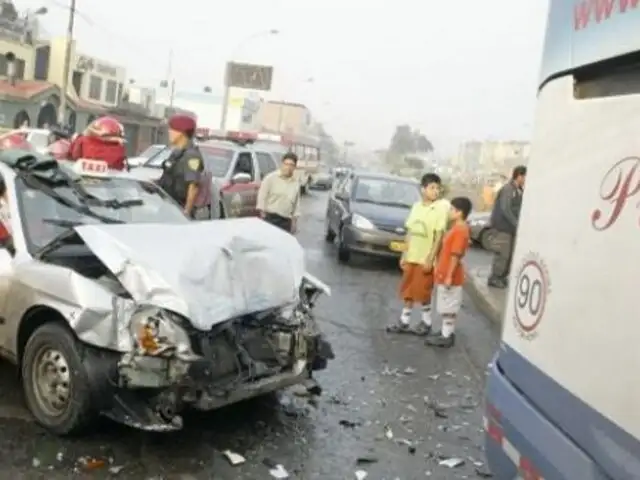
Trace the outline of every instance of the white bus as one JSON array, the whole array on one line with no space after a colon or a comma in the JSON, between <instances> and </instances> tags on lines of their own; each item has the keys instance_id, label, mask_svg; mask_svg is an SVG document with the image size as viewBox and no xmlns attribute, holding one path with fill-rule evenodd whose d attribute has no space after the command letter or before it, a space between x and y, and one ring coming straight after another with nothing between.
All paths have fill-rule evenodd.
<instances>
[{"instance_id":1,"label":"white bus","mask_svg":"<svg viewBox=\"0 0 640 480\"><path fill-rule=\"evenodd\" d=\"M640 319L638 278L640 261L640 0L551 0L539 88L533 143L503 325L502 341L487 380L486 454L495 479L640 480Z\"/></svg>"}]
</instances>

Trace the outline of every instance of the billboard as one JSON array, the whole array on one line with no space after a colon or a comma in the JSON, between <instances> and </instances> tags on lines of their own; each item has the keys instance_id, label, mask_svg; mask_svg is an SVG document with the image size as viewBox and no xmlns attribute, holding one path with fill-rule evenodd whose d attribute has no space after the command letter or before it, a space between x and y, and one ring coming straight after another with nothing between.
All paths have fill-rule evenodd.
<instances>
[{"instance_id":1,"label":"billboard","mask_svg":"<svg viewBox=\"0 0 640 480\"><path fill-rule=\"evenodd\" d=\"M226 72L226 86L254 90L269 91L272 85L273 71L273 66L255 65L242 63L228 62Z\"/></svg>"}]
</instances>

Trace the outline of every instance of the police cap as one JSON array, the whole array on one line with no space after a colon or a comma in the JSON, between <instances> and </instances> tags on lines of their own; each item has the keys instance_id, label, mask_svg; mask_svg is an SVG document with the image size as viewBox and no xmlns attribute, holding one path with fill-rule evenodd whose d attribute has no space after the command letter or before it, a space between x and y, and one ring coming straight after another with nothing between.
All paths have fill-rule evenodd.
<instances>
[{"instance_id":1,"label":"police cap","mask_svg":"<svg viewBox=\"0 0 640 480\"><path fill-rule=\"evenodd\" d=\"M190 116L186 115L177 114L170 117L168 124L169 128L175 131L180 132L190 137L193 136L196 129L196 123L195 119Z\"/></svg>"}]
</instances>

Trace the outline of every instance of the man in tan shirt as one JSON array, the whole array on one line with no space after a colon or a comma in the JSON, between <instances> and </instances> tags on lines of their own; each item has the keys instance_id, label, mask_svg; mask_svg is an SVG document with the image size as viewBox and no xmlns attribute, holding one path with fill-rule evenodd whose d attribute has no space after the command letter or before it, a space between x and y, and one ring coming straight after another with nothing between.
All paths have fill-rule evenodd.
<instances>
[{"instance_id":1,"label":"man in tan shirt","mask_svg":"<svg viewBox=\"0 0 640 480\"><path fill-rule=\"evenodd\" d=\"M294 174L298 160L297 156L292 152L288 152L283 156L280 169L273 172L266 176L262 182L258 193L257 208L260 213L261 218L270 223L291 233L295 233L297 226L297 220L300 214L300 185Z\"/></svg>"}]
</instances>

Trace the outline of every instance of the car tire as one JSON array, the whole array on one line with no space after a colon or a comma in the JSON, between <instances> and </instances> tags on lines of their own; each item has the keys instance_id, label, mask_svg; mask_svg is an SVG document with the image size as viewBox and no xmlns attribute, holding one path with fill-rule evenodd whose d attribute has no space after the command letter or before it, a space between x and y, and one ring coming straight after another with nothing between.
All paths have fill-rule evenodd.
<instances>
[{"instance_id":1,"label":"car tire","mask_svg":"<svg viewBox=\"0 0 640 480\"><path fill-rule=\"evenodd\" d=\"M351 253L347 247L344 242L344 229L341 227L339 235L337 249L337 255L339 263L347 263L350 259Z\"/></svg>"},{"instance_id":2,"label":"car tire","mask_svg":"<svg viewBox=\"0 0 640 480\"><path fill-rule=\"evenodd\" d=\"M57 435L64 436L80 433L93 424L99 413L94 410L88 375L83 365L83 347L66 327L58 323L47 323L38 328L27 341L21 361L21 375L26 404L38 424L47 430ZM46 388L50 392L43 392Z\"/></svg>"},{"instance_id":3,"label":"car tire","mask_svg":"<svg viewBox=\"0 0 640 480\"><path fill-rule=\"evenodd\" d=\"M490 245L489 245L491 237L491 233L490 229L486 228L482 230L478 238L478 244L482 249L486 250L490 250Z\"/></svg>"}]
</instances>

